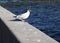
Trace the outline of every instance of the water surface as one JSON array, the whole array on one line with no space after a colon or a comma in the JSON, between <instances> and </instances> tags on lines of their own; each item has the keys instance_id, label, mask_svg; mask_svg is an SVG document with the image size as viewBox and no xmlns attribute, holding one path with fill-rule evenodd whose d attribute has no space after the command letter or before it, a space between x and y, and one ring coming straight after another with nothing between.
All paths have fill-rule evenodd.
<instances>
[{"instance_id":1,"label":"water surface","mask_svg":"<svg viewBox=\"0 0 60 43\"><path fill-rule=\"evenodd\" d=\"M38 29L42 31L51 37L60 42L60 5L58 4L33 4L35 5L30 5L18 6L19 5L15 6L8 6L4 7L6 8L13 13L17 15L21 14L27 11L28 8L29 10L29 7L32 11L30 16L26 21Z\"/></svg>"}]
</instances>

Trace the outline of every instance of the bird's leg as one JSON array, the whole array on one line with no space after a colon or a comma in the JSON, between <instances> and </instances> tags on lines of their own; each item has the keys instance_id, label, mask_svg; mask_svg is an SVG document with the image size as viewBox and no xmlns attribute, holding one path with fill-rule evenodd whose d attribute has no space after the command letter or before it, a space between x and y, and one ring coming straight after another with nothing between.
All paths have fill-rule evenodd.
<instances>
[{"instance_id":1,"label":"bird's leg","mask_svg":"<svg viewBox=\"0 0 60 43\"><path fill-rule=\"evenodd\" d=\"M22 22L25 22L25 20L22 20Z\"/></svg>"}]
</instances>

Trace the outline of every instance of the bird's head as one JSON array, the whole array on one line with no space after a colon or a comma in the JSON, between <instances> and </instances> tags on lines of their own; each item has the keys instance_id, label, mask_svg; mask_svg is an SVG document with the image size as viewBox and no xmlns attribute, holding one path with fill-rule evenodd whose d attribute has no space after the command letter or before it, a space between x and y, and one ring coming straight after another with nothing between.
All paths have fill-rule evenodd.
<instances>
[{"instance_id":1,"label":"bird's head","mask_svg":"<svg viewBox=\"0 0 60 43\"><path fill-rule=\"evenodd\" d=\"M29 9L28 8L29 12L33 12L31 11L33 10Z\"/></svg>"}]
</instances>

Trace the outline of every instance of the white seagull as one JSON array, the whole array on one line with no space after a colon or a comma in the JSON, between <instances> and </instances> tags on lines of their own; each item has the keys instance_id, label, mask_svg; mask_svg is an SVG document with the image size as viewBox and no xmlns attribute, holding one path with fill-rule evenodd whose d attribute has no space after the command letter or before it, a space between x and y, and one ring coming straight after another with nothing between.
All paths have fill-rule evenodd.
<instances>
[{"instance_id":1,"label":"white seagull","mask_svg":"<svg viewBox=\"0 0 60 43\"><path fill-rule=\"evenodd\" d=\"M20 15L18 15L17 14L16 19L22 20L20 21L23 21L28 18L31 12L30 8L29 10L28 8L27 12Z\"/></svg>"}]
</instances>

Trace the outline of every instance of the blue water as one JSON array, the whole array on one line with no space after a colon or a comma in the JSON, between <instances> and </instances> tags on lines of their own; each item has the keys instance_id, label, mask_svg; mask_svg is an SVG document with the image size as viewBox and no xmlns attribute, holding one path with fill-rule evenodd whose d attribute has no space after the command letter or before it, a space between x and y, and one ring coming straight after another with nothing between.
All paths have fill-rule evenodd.
<instances>
[{"instance_id":1,"label":"blue water","mask_svg":"<svg viewBox=\"0 0 60 43\"><path fill-rule=\"evenodd\" d=\"M30 16L26 21L32 25L45 33L56 40L60 42L60 5L56 4L50 4L52 5L48 4L36 4L34 5L27 5L21 6L23 5L17 6L19 5L15 6L6 6L7 9L17 15L21 14L25 12L26 12L26 11L29 7L32 11Z\"/></svg>"}]
</instances>

